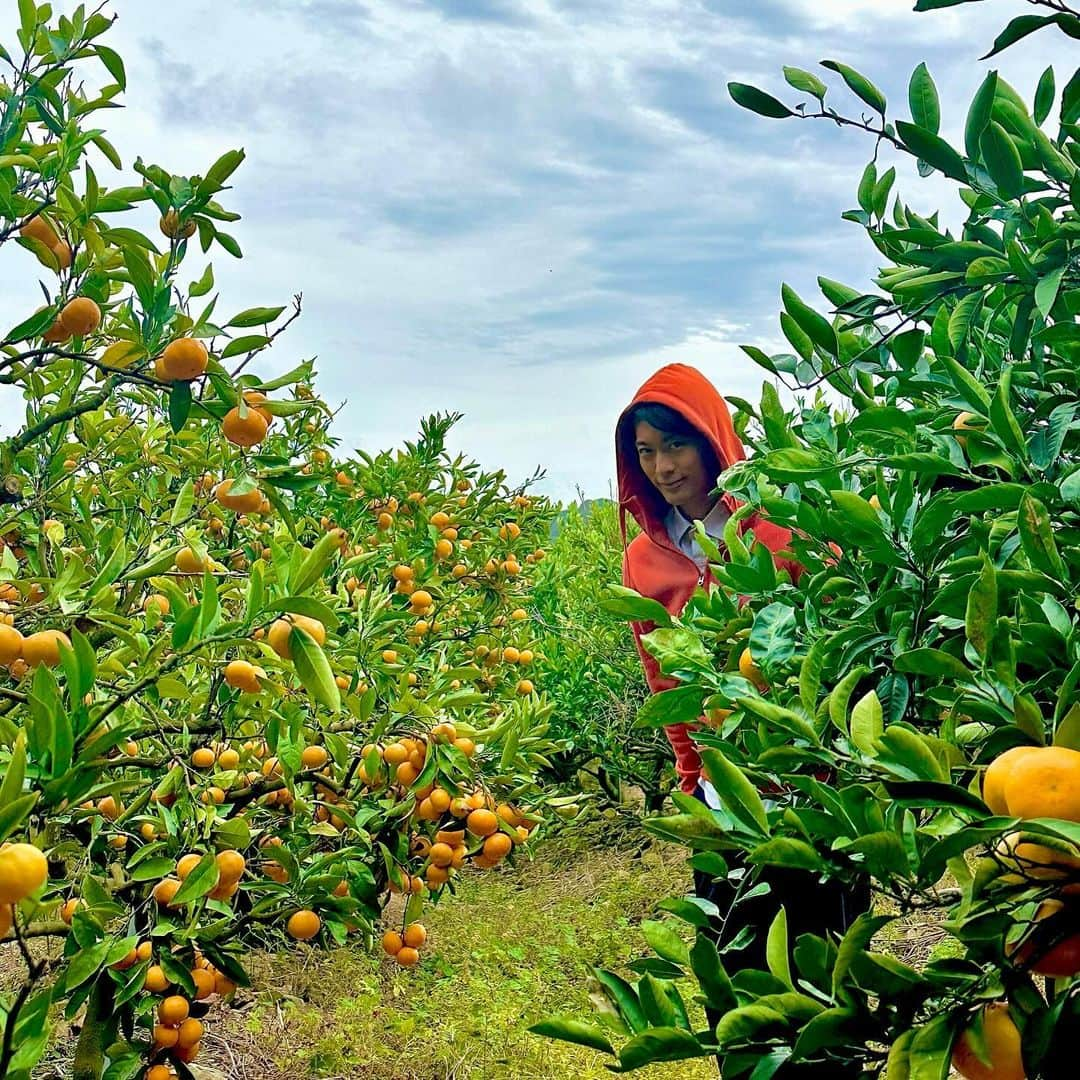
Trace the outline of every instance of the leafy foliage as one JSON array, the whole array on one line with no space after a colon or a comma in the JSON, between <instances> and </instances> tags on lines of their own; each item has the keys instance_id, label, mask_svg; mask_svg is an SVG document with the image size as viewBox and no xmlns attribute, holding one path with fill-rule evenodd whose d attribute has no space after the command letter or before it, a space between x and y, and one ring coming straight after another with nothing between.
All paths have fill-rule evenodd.
<instances>
[{"instance_id":1,"label":"leafy foliage","mask_svg":"<svg viewBox=\"0 0 1080 1080\"><path fill-rule=\"evenodd\" d=\"M983 802L980 781L987 765L1013 746L1078 748L1075 696L1080 674L1076 596L1080 587L1080 462L1076 422L1080 222L1080 76L1074 74L1058 96L1053 72L1040 79L1034 108L992 71L968 108L963 148L938 134L954 123L924 65L911 78L911 120L890 119L889 104L868 78L840 63L826 62L874 117L769 104L740 86L731 90L736 103L772 118L823 118L871 133L876 141L955 181L966 217L958 230L914 211L893 193L896 171L868 165L846 219L859 223L884 259L871 293L819 278L831 317L784 286L781 328L792 349L774 356L748 346L747 354L793 393L791 408L768 382L757 405L739 400L738 427L756 453L723 475L721 486L796 534L792 546L805 571L797 586L777 577L764 547L733 545L715 572L719 587L695 597L681 618L648 645L707 710L732 710L697 740L723 807L716 812L676 795L678 813L648 821L651 831L693 848L695 865L722 877L725 853L740 853L750 864L804 869L808 880L870 881L889 909L862 916L839 942L811 933L789 941L782 909L768 933L768 971L728 971L699 912L675 910L698 931L688 957L660 947L648 974L608 996L633 1038L618 1050L616 1072L679 1056L724 1055L726 1074L768 1077L784 1062L860 1067L895 1078L945 1076L959 1030L985 1060L980 1005L1004 997L1021 1032L1026 1076L1064 1078L1076 1069L1069 1052L1080 992L1071 950L1079 940L1077 816L1042 783L1021 794L1050 813L995 813ZM945 927L957 948L917 969L887 956L874 938L892 921L916 913ZM692 973L719 1022L702 1033L683 1022L676 1001L659 1006L654 982ZM1055 3L1055 16L1020 16L997 38L995 52L1044 27L1074 35L1078 18ZM785 69L790 84L824 102L825 84L797 69ZM765 677L761 687L737 673L746 646ZM1042 129L1056 102L1061 122L1051 135ZM954 6L925 0L918 10ZM1016 856L1022 842L1038 857Z\"/></svg>"},{"instance_id":2,"label":"leafy foliage","mask_svg":"<svg viewBox=\"0 0 1080 1080\"><path fill-rule=\"evenodd\" d=\"M518 662L533 642L525 591L552 512L547 503L445 448L456 415L433 415L404 449L334 461L329 409L312 388L313 362L304 361L272 380L256 375L258 361L300 313L300 301L225 314L210 264L190 268L197 247L242 256L238 242L220 226L239 217L218 202L245 154L229 150L201 176L181 176L138 160L136 185L108 188L94 166L122 167L116 149L85 118L114 103L126 84L122 58L100 42L112 21L81 6L69 17L21 0L20 55L3 54L13 71L0 88L0 240L14 259L44 267L46 305L0 338L0 380L23 394L26 421L0 445L0 652L0 840L0 936L22 975L0 999L0 1076L28 1079L48 1043L51 1016L84 1012L73 1065L78 1079L190 1076L209 996L228 997L246 979L244 960L252 945L294 940L341 943L354 931L369 942L391 891L407 892L410 926L428 898L450 892L459 866L492 867L525 841L544 813L535 771L554 744L545 734L551 707ZM140 203L155 207L164 244L123 222ZM82 71L100 64L115 81L88 100ZM26 944L38 936L62 941L60 955L44 960Z\"/></svg>"},{"instance_id":3,"label":"leafy foliage","mask_svg":"<svg viewBox=\"0 0 1080 1080\"><path fill-rule=\"evenodd\" d=\"M602 586L621 574L622 546L615 504L597 500L586 509L573 503L559 522L559 530L538 573L532 597L543 629L540 668L553 708L551 733L560 740L560 750L551 757L551 779L576 794L587 774L598 786L598 794L618 805L623 804L626 785L641 789L647 809L658 810L671 786L670 748L663 733L636 726L637 711L645 698L645 684L629 627L609 612Z\"/></svg>"}]
</instances>

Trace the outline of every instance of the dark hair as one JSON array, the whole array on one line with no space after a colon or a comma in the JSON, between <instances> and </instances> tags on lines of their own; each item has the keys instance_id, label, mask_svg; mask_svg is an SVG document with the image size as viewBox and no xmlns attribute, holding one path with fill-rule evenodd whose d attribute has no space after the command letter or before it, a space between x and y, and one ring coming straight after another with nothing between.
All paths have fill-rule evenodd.
<instances>
[{"instance_id":1,"label":"dark hair","mask_svg":"<svg viewBox=\"0 0 1080 1080\"><path fill-rule=\"evenodd\" d=\"M626 415L624 433L625 444L632 457L636 456L634 449L636 427L639 422L646 422L666 437L678 437L696 446L710 475L717 476L721 471L720 462L708 438L681 413L663 404L650 402L636 404Z\"/></svg>"},{"instance_id":2,"label":"dark hair","mask_svg":"<svg viewBox=\"0 0 1080 1080\"><path fill-rule=\"evenodd\" d=\"M691 442L697 443L703 447L708 445L708 441L700 431L676 410L659 403L644 402L633 407L628 414L627 423L634 429L639 422L647 423L668 437L677 436Z\"/></svg>"}]
</instances>

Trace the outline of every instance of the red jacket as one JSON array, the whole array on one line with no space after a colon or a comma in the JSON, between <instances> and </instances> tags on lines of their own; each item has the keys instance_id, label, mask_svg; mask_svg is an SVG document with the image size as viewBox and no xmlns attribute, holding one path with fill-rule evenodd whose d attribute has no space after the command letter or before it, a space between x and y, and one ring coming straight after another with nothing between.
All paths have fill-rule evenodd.
<instances>
[{"instance_id":1,"label":"red jacket","mask_svg":"<svg viewBox=\"0 0 1080 1080\"><path fill-rule=\"evenodd\" d=\"M695 562L676 547L669 538L664 523L669 507L640 467L627 414L634 405L646 402L665 405L681 414L708 439L724 469L745 457L744 449L735 431L725 402L710 382L696 368L674 363L659 370L645 382L619 420L616 431L616 451L620 514L624 547L622 584L660 602L672 615L679 615L698 586L712 580L708 572L700 572ZM677 724L665 729L675 752L677 772L683 792L694 793L700 775L701 759L689 732L697 725ZM740 532L752 528L756 539L776 554L790 544L791 532L766 521L755 513L740 523ZM632 627L650 691L656 692L676 686L678 682L660 675L658 662L642 648L640 637L654 629L654 624L635 622ZM791 559L774 554L774 562L796 581L802 568ZM625 515L629 512L643 530L627 547ZM721 499L732 513L741 504L726 493Z\"/></svg>"}]
</instances>

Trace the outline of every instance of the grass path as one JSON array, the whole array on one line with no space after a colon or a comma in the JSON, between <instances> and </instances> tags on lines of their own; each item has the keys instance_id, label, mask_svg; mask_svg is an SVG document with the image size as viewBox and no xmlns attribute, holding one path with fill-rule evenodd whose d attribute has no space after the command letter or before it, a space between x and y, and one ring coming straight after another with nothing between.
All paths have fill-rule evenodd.
<instances>
[{"instance_id":1,"label":"grass path","mask_svg":"<svg viewBox=\"0 0 1080 1080\"><path fill-rule=\"evenodd\" d=\"M406 973L355 948L323 953L308 950L252 958L253 986L233 1009L210 1015L202 1060L231 1080L344 1080L599 1080L610 1076L603 1054L530 1036L524 1029L533 1021L560 1012L589 1019L588 966L620 966L646 951L636 927L665 896L684 892L689 882L684 853L667 845L638 852L588 844L588 838L575 837L572 851L553 840L540 847L533 861L491 873L467 875L456 897L425 913L430 937L421 969ZM717 1072L709 1060L659 1065L634 1074L644 1080L714 1080Z\"/></svg>"}]
</instances>

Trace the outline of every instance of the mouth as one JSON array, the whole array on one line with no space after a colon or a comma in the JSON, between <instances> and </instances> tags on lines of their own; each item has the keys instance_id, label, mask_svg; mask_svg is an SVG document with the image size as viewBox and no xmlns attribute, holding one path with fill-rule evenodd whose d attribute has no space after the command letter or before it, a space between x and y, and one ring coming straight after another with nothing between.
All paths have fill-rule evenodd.
<instances>
[{"instance_id":1,"label":"mouth","mask_svg":"<svg viewBox=\"0 0 1080 1080\"><path fill-rule=\"evenodd\" d=\"M667 483L663 483L659 484L662 490L668 492L673 492L678 490L684 482L685 478L681 478L681 479Z\"/></svg>"}]
</instances>

